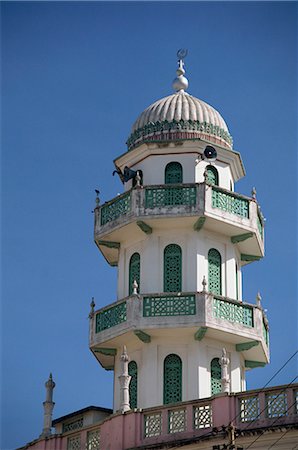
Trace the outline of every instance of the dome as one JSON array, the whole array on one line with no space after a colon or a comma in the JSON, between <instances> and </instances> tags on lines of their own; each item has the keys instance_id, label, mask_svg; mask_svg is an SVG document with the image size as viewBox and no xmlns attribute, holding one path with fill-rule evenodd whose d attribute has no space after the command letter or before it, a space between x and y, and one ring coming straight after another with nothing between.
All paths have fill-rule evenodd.
<instances>
[{"instance_id":1,"label":"dome","mask_svg":"<svg viewBox=\"0 0 298 450\"><path fill-rule=\"evenodd\" d=\"M133 125L131 134L127 142L127 145L129 150L139 145L144 142L157 141L165 142L198 138L202 138L214 143L222 145L228 148L232 148L232 138L229 133L228 127L218 111L206 103L182 90L163 98L152 104L142 112Z\"/></svg>"},{"instance_id":2,"label":"dome","mask_svg":"<svg viewBox=\"0 0 298 450\"><path fill-rule=\"evenodd\" d=\"M184 61L180 58L178 62L177 76L173 83L173 87L177 92L161 99L152 104L142 112L134 124L132 128L131 134L127 141L128 151L145 142L165 142L201 138L230 149L232 148L232 138L225 122L217 110L201 100L185 92L188 86L188 80L184 76L185 72L184 67ZM180 57L179 51L176 55Z\"/></svg>"}]
</instances>

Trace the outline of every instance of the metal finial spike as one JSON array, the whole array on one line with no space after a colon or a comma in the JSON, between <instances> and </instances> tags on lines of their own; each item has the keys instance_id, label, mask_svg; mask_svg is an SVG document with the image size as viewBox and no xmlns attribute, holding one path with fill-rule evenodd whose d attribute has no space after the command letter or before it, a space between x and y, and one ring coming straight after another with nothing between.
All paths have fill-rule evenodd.
<instances>
[{"instance_id":1,"label":"metal finial spike","mask_svg":"<svg viewBox=\"0 0 298 450\"><path fill-rule=\"evenodd\" d=\"M90 308L89 318L91 319L93 317L94 313L95 304L94 297L92 297L92 300L90 304L91 310Z\"/></svg>"},{"instance_id":2,"label":"metal finial spike","mask_svg":"<svg viewBox=\"0 0 298 450\"><path fill-rule=\"evenodd\" d=\"M178 68L176 72L177 76L173 82L173 89L178 92L183 91L185 91L188 87L188 81L186 77L184 77L185 72L184 65L184 59L187 55L187 49L181 49L177 51L178 63Z\"/></svg>"},{"instance_id":3,"label":"metal finial spike","mask_svg":"<svg viewBox=\"0 0 298 450\"><path fill-rule=\"evenodd\" d=\"M203 292L206 292L206 288L207 282L205 276L203 276L202 284L203 288Z\"/></svg>"},{"instance_id":4,"label":"metal finial spike","mask_svg":"<svg viewBox=\"0 0 298 450\"><path fill-rule=\"evenodd\" d=\"M99 195L100 191L97 189L95 189L96 197L95 201L96 203L96 207L98 207L100 203L100 200Z\"/></svg>"},{"instance_id":5,"label":"metal finial spike","mask_svg":"<svg viewBox=\"0 0 298 450\"><path fill-rule=\"evenodd\" d=\"M256 298L256 300L257 306L261 306L261 302L262 296L261 298L260 292L258 292Z\"/></svg>"},{"instance_id":6,"label":"metal finial spike","mask_svg":"<svg viewBox=\"0 0 298 450\"><path fill-rule=\"evenodd\" d=\"M256 199L256 196L257 192L255 187L253 187L251 193L253 199Z\"/></svg>"}]
</instances>

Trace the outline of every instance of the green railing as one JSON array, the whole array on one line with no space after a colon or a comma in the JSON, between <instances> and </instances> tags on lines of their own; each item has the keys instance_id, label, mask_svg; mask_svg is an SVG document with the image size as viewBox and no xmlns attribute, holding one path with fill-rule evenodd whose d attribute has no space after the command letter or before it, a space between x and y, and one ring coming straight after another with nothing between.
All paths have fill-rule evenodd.
<instances>
[{"instance_id":1,"label":"green railing","mask_svg":"<svg viewBox=\"0 0 298 450\"><path fill-rule=\"evenodd\" d=\"M131 211L131 193L129 192L118 197L114 200L105 204L101 208L101 225L104 225L109 222L113 221L119 217L124 215Z\"/></svg>"},{"instance_id":2,"label":"green railing","mask_svg":"<svg viewBox=\"0 0 298 450\"><path fill-rule=\"evenodd\" d=\"M168 206L177 206L182 205L193 206L196 204L197 194L196 186L178 186L168 185L170 186L152 188L154 187L146 188L145 200L145 204L146 208L150 208Z\"/></svg>"},{"instance_id":3,"label":"green railing","mask_svg":"<svg viewBox=\"0 0 298 450\"><path fill-rule=\"evenodd\" d=\"M147 296L143 298L143 317L177 316L194 315L196 314L196 308L195 295L185 295L177 296L165 295L160 296Z\"/></svg>"},{"instance_id":4,"label":"green railing","mask_svg":"<svg viewBox=\"0 0 298 450\"><path fill-rule=\"evenodd\" d=\"M257 215L257 225L259 233L262 239L263 239L263 227L262 222L260 218L259 213Z\"/></svg>"},{"instance_id":5,"label":"green railing","mask_svg":"<svg viewBox=\"0 0 298 450\"><path fill-rule=\"evenodd\" d=\"M223 319L235 323L239 323L248 327L254 327L253 318L253 308L249 306L245 306L241 304L236 303L214 297L213 302L213 317Z\"/></svg>"},{"instance_id":6,"label":"green railing","mask_svg":"<svg viewBox=\"0 0 298 450\"><path fill-rule=\"evenodd\" d=\"M96 333L100 332L126 321L126 301L116 305L102 311L96 314Z\"/></svg>"},{"instance_id":7,"label":"green railing","mask_svg":"<svg viewBox=\"0 0 298 450\"><path fill-rule=\"evenodd\" d=\"M249 200L241 197L236 194L223 191L219 188L215 187L212 187L212 208L218 208L222 210L239 216L245 218L249 218Z\"/></svg>"},{"instance_id":8,"label":"green railing","mask_svg":"<svg viewBox=\"0 0 298 450\"><path fill-rule=\"evenodd\" d=\"M267 327L264 322L263 320L263 334L265 341L268 347L269 341L269 332Z\"/></svg>"}]
</instances>

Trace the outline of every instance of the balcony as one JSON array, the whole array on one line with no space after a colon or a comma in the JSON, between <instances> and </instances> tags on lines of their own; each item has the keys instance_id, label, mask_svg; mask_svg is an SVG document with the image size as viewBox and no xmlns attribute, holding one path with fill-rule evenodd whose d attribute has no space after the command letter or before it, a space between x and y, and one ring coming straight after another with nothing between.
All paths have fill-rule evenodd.
<instances>
[{"instance_id":1,"label":"balcony","mask_svg":"<svg viewBox=\"0 0 298 450\"><path fill-rule=\"evenodd\" d=\"M242 352L248 368L255 367L254 364L264 365L269 361L268 325L262 309L258 306L203 292L190 293L172 293L132 295L92 313L90 317L90 335L89 344L90 348L103 367L112 369L114 364L114 357L124 342L141 340L145 343L150 342L152 338L161 338L168 333L170 329L180 330L187 339L201 340L205 336L235 345L236 350Z\"/></svg>"},{"instance_id":2,"label":"balcony","mask_svg":"<svg viewBox=\"0 0 298 450\"><path fill-rule=\"evenodd\" d=\"M167 229L169 225L169 220L175 219L175 228L188 226L198 232L203 228L228 236L234 244L238 246L241 256L242 264L246 264L251 261L259 259L264 256L264 231L262 215L259 207L255 200L218 187L212 186L206 183L193 184L147 186L133 189L96 208L95 209L95 226L94 231L95 241L104 256L111 265L117 265L121 243L133 235L139 238L145 233L150 234L156 230Z\"/></svg>"}]
</instances>

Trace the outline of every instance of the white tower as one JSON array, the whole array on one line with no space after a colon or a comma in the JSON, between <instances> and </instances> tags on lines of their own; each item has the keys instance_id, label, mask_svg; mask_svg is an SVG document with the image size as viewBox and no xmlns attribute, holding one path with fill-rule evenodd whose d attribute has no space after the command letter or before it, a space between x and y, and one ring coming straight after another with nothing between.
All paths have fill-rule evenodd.
<instances>
[{"instance_id":1,"label":"white tower","mask_svg":"<svg viewBox=\"0 0 298 450\"><path fill-rule=\"evenodd\" d=\"M109 264L118 267L117 302L90 314L90 348L103 367L114 371L116 379L122 376L120 355L125 344L129 358L128 373L131 378L129 388L131 408L142 408L212 396L222 391L233 392L245 390L245 370L268 364L269 357L267 321L260 304L254 305L242 301L242 266L264 257L264 237L263 218L255 196L249 197L234 192L234 184L245 174L240 154L232 148L232 140L225 121L213 107L184 91L188 86L183 63L186 52L179 51L177 76L173 84L175 93L154 103L142 112L134 124L127 143L128 149L113 162L126 190L123 194L95 208L95 242ZM114 382L114 411L121 408L120 383Z\"/></svg>"}]
</instances>

